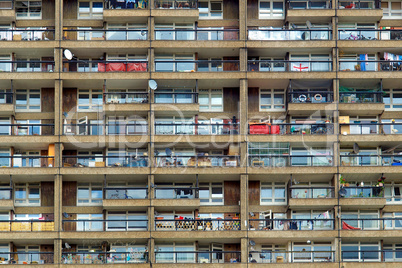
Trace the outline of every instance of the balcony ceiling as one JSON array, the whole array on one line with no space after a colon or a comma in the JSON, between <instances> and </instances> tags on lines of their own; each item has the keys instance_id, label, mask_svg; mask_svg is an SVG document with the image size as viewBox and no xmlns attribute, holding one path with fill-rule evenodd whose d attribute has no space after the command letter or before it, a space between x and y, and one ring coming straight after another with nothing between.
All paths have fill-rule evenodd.
<instances>
[{"instance_id":1,"label":"balcony ceiling","mask_svg":"<svg viewBox=\"0 0 402 268\"><path fill-rule=\"evenodd\" d=\"M1 48L1 54L8 54L15 53L16 57L19 58L27 57L31 58L50 57L54 57L54 48L28 48L30 49L24 48L10 47L8 48Z\"/></svg>"}]
</instances>

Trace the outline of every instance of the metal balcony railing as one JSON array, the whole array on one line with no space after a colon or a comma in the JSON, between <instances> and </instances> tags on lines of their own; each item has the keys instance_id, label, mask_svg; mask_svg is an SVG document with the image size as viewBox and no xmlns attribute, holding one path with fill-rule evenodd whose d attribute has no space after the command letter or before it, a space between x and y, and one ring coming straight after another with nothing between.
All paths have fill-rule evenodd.
<instances>
[{"instance_id":1,"label":"metal balcony railing","mask_svg":"<svg viewBox=\"0 0 402 268\"><path fill-rule=\"evenodd\" d=\"M0 156L0 167L11 167L15 168L22 167L53 167L54 165L54 157L52 156L29 155L15 155L13 156Z\"/></svg>"},{"instance_id":2,"label":"metal balcony railing","mask_svg":"<svg viewBox=\"0 0 402 268\"><path fill-rule=\"evenodd\" d=\"M186 186L178 187L157 187L156 185L155 190L155 199L193 199L198 198L198 193L199 187L184 187Z\"/></svg>"},{"instance_id":3,"label":"metal balcony railing","mask_svg":"<svg viewBox=\"0 0 402 268\"><path fill-rule=\"evenodd\" d=\"M388 29L340 29L342 30L338 30L338 40L363 40L367 41L374 40L401 40L402 38L402 31L400 30Z\"/></svg>"},{"instance_id":4,"label":"metal balcony railing","mask_svg":"<svg viewBox=\"0 0 402 268\"><path fill-rule=\"evenodd\" d=\"M287 99L288 103L329 103L333 102L334 97L333 99L334 93L331 91L289 91L288 93L288 97Z\"/></svg>"},{"instance_id":5,"label":"metal balcony railing","mask_svg":"<svg viewBox=\"0 0 402 268\"><path fill-rule=\"evenodd\" d=\"M309 61L303 60L248 60L248 71L271 72L327 72L332 71L332 61L326 60Z\"/></svg>"},{"instance_id":6,"label":"metal balcony railing","mask_svg":"<svg viewBox=\"0 0 402 268\"><path fill-rule=\"evenodd\" d=\"M148 156L121 156L117 155L99 156L69 156L63 155L63 167L148 167Z\"/></svg>"},{"instance_id":7,"label":"metal balcony railing","mask_svg":"<svg viewBox=\"0 0 402 268\"><path fill-rule=\"evenodd\" d=\"M148 219L131 219L125 220L127 219L105 220L101 219L97 220L91 219L92 220L81 219L76 220L63 220L63 230L68 231L74 231L93 232L97 231L101 232L106 231L146 231L148 228Z\"/></svg>"},{"instance_id":8,"label":"metal balcony railing","mask_svg":"<svg viewBox=\"0 0 402 268\"><path fill-rule=\"evenodd\" d=\"M312 230L334 230L335 223L335 219L249 219L249 230L274 230L287 231L285 230L294 231L298 231L303 230L301 231Z\"/></svg>"},{"instance_id":9,"label":"metal balcony railing","mask_svg":"<svg viewBox=\"0 0 402 268\"><path fill-rule=\"evenodd\" d=\"M335 196L335 188L333 187L293 187L289 189L290 191L290 198L299 199L315 199L330 198L334 198Z\"/></svg>"},{"instance_id":10,"label":"metal balcony railing","mask_svg":"<svg viewBox=\"0 0 402 268\"><path fill-rule=\"evenodd\" d=\"M402 155L373 155L368 155L370 154L364 155L363 154L357 155L352 154L348 155L340 155L341 165L344 166L402 166Z\"/></svg>"},{"instance_id":11,"label":"metal balcony railing","mask_svg":"<svg viewBox=\"0 0 402 268\"><path fill-rule=\"evenodd\" d=\"M340 189L345 189L346 193L344 194L343 198L384 198L384 187L380 186L360 186L352 187L354 186L349 186L347 187L343 187Z\"/></svg>"},{"instance_id":12,"label":"metal balcony railing","mask_svg":"<svg viewBox=\"0 0 402 268\"><path fill-rule=\"evenodd\" d=\"M339 71L401 71L402 69L402 61L398 60L348 60L340 59L339 62Z\"/></svg>"},{"instance_id":13,"label":"metal balcony railing","mask_svg":"<svg viewBox=\"0 0 402 268\"><path fill-rule=\"evenodd\" d=\"M54 36L55 30L53 29L0 29L0 41L43 41L54 40ZM1 6L4 2L0 0L0 10L2 9Z\"/></svg>"},{"instance_id":14,"label":"metal balcony railing","mask_svg":"<svg viewBox=\"0 0 402 268\"><path fill-rule=\"evenodd\" d=\"M374 122L368 123L344 123L340 124L340 134L343 134L345 127L349 129L349 133L348 134L354 135L377 134L402 134L402 123L377 123L375 120Z\"/></svg>"},{"instance_id":15,"label":"metal balcony railing","mask_svg":"<svg viewBox=\"0 0 402 268\"><path fill-rule=\"evenodd\" d=\"M269 134L273 135L277 134L278 135L329 135L334 134L334 124L330 123L276 123L271 125L269 124L260 124L256 123L258 124L253 124L249 125L249 134L253 135L254 134L261 134L265 135Z\"/></svg>"},{"instance_id":16,"label":"metal balcony railing","mask_svg":"<svg viewBox=\"0 0 402 268\"><path fill-rule=\"evenodd\" d=\"M160 92L154 92L154 102L158 104L158 103L171 104L197 104L198 102L198 92L185 92L187 91L180 92L163 92L163 90L160 90Z\"/></svg>"},{"instance_id":17,"label":"metal balcony railing","mask_svg":"<svg viewBox=\"0 0 402 268\"><path fill-rule=\"evenodd\" d=\"M104 6L105 9L144 9L148 8L148 1L146 0L132 1L124 0L126 1L112 0L106 0Z\"/></svg>"},{"instance_id":18,"label":"metal balcony railing","mask_svg":"<svg viewBox=\"0 0 402 268\"><path fill-rule=\"evenodd\" d=\"M76 252L63 252L61 260L62 264L108 264L123 264L148 263L148 251L136 251L128 252L117 250L116 251L100 252L82 252L84 251Z\"/></svg>"},{"instance_id":19,"label":"metal balcony railing","mask_svg":"<svg viewBox=\"0 0 402 268\"><path fill-rule=\"evenodd\" d=\"M174 60L176 61L170 60L165 60L155 59L155 71L158 72L223 72L240 71L239 67L240 61L238 60Z\"/></svg>"},{"instance_id":20,"label":"metal balcony railing","mask_svg":"<svg viewBox=\"0 0 402 268\"><path fill-rule=\"evenodd\" d=\"M0 63L0 72L53 72L54 68L54 61L30 61L20 60L14 61L8 60L10 61L1 60ZM0 93L3 94L5 93Z\"/></svg>"},{"instance_id":21,"label":"metal balcony railing","mask_svg":"<svg viewBox=\"0 0 402 268\"><path fill-rule=\"evenodd\" d=\"M248 29L248 40L262 40L285 41L290 41L313 40L332 40L332 30L324 29L307 29L303 30L293 29L286 30L280 29Z\"/></svg>"},{"instance_id":22,"label":"metal balcony railing","mask_svg":"<svg viewBox=\"0 0 402 268\"><path fill-rule=\"evenodd\" d=\"M287 0L287 9L296 9L294 10L301 9L331 9L332 7L332 1L326 0Z\"/></svg>"},{"instance_id":23,"label":"metal balcony railing","mask_svg":"<svg viewBox=\"0 0 402 268\"><path fill-rule=\"evenodd\" d=\"M401 262L402 260L398 257L402 254L402 250L384 249L382 250L342 250L341 253L341 261L348 262ZM369 247L373 247L375 245L371 246Z\"/></svg>"},{"instance_id":24,"label":"metal balcony railing","mask_svg":"<svg viewBox=\"0 0 402 268\"><path fill-rule=\"evenodd\" d=\"M148 61L123 61L117 60L113 61L95 60L72 60L65 63L68 64L68 69L66 66L63 68L63 72L148 72Z\"/></svg>"},{"instance_id":25,"label":"metal balcony railing","mask_svg":"<svg viewBox=\"0 0 402 268\"><path fill-rule=\"evenodd\" d=\"M14 252L1 252L2 256L6 256L10 257L4 261L8 264L53 264L54 262L54 252L49 252L29 251L18 251Z\"/></svg>"},{"instance_id":26,"label":"metal balcony railing","mask_svg":"<svg viewBox=\"0 0 402 268\"><path fill-rule=\"evenodd\" d=\"M210 40L214 41L225 40L239 40L239 29L215 29L217 30L209 29L155 29L155 40Z\"/></svg>"},{"instance_id":27,"label":"metal balcony railing","mask_svg":"<svg viewBox=\"0 0 402 268\"><path fill-rule=\"evenodd\" d=\"M339 102L342 103L383 103L383 98L384 92L363 91L351 91L349 92L340 92L339 95Z\"/></svg>"},{"instance_id":28,"label":"metal balcony railing","mask_svg":"<svg viewBox=\"0 0 402 268\"><path fill-rule=\"evenodd\" d=\"M155 252L156 263L223 263L227 262L234 263L240 262L241 252L239 251L178 251L170 251L160 250Z\"/></svg>"},{"instance_id":29,"label":"metal balcony railing","mask_svg":"<svg viewBox=\"0 0 402 268\"><path fill-rule=\"evenodd\" d=\"M198 7L198 1L196 0L155 0L154 2L156 10L157 9L197 9Z\"/></svg>"},{"instance_id":30,"label":"metal balcony railing","mask_svg":"<svg viewBox=\"0 0 402 268\"><path fill-rule=\"evenodd\" d=\"M27 135L31 136L31 135L35 136L42 135L54 135L54 124L0 124L0 135L10 135L23 136Z\"/></svg>"},{"instance_id":31,"label":"metal balcony railing","mask_svg":"<svg viewBox=\"0 0 402 268\"><path fill-rule=\"evenodd\" d=\"M341 228L344 230L398 230L402 229L402 218L357 218L351 217L347 215L342 215L342 223Z\"/></svg>"},{"instance_id":32,"label":"metal balcony railing","mask_svg":"<svg viewBox=\"0 0 402 268\"><path fill-rule=\"evenodd\" d=\"M321 155L249 155L249 166L254 167L286 167L299 166L297 167L304 166L308 167L319 166L333 166L333 155L326 155Z\"/></svg>"},{"instance_id":33,"label":"metal balcony railing","mask_svg":"<svg viewBox=\"0 0 402 268\"><path fill-rule=\"evenodd\" d=\"M148 197L148 188L146 187L126 187L122 188L114 187L107 187L109 188L104 188L105 195L105 199L110 200L116 199L120 200L127 199L147 199Z\"/></svg>"},{"instance_id":34,"label":"metal balcony railing","mask_svg":"<svg viewBox=\"0 0 402 268\"><path fill-rule=\"evenodd\" d=\"M195 156L155 156L156 165L159 167L229 167L238 167L240 164L240 156L218 155L208 156Z\"/></svg>"},{"instance_id":35,"label":"metal balcony railing","mask_svg":"<svg viewBox=\"0 0 402 268\"><path fill-rule=\"evenodd\" d=\"M239 127L240 123L232 124L228 123L224 124L210 124L190 123L185 122L181 123L155 123L155 135L229 135L233 134L234 135L239 134Z\"/></svg>"},{"instance_id":36,"label":"metal balcony railing","mask_svg":"<svg viewBox=\"0 0 402 268\"><path fill-rule=\"evenodd\" d=\"M351 1L339 1L338 4L338 9L381 9L381 1L379 0L361 0L363 1L358 0L355 0Z\"/></svg>"},{"instance_id":37,"label":"metal balcony railing","mask_svg":"<svg viewBox=\"0 0 402 268\"><path fill-rule=\"evenodd\" d=\"M104 100L106 104L135 104L148 103L148 100L149 94L146 92L137 93L133 92L105 92L104 95Z\"/></svg>"},{"instance_id":38,"label":"metal balcony railing","mask_svg":"<svg viewBox=\"0 0 402 268\"><path fill-rule=\"evenodd\" d=\"M248 263L285 263L308 262L335 262L335 251L318 251L316 250L312 251L308 250L298 251L286 251L278 250L274 251L266 250L261 251L249 251L249 258Z\"/></svg>"},{"instance_id":39,"label":"metal balcony railing","mask_svg":"<svg viewBox=\"0 0 402 268\"><path fill-rule=\"evenodd\" d=\"M155 230L158 231L236 231L240 230L240 219L166 219L168 220L163 219L159 220L155 218Z\"/></svg>"},{"instance_id":40,"label":"metal balcony railing","mask_svg":"<svg viewBox=\"0 0 402 268\"><path fill-rule=\"evenodd\" d=\"M129 123L121 122L117 123L99 124L87 124L89 123L83 124L63 124L64 135L146 135L148 132L148 126L146 121L142 121L137 123Z\"/></svg>"},{"instance_id":41,"label":"metal balcony railing","mask_svg":"<svg viewBox=\"0 0 402 268\"><path fill-rule=\"evenodd\" d=\"M18 231L25 232L49 231L54 231L54 221L52 220L0 220L0 231L4 232L5 231L20 232Z\"/></svg>"},{"instance_id":42,"label":"metal balcony railing","mask_svg":"<svg viewBox=\"0 0 402 268\"><path fill-rule=\"evenodd\" d=\"M105 40L108 41L141 40L148 40L148 29L93 29L89 30L79 29L68 29L63 31L63 40L86 41L101 41Z\"/></svg>"}]
</instances>

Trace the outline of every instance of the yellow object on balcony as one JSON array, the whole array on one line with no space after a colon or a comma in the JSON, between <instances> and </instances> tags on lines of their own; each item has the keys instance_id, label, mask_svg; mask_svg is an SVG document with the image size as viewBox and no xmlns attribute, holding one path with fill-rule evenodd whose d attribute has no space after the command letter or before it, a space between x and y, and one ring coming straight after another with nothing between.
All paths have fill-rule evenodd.
<instances>
[{"instance_id":1,"label":"yellow object on balcony","mask_svg":"<svg viewBox=\"0 0 402 268\"><path fill-rule=\"evenodd\" d=\"M10 222L0 222L0 231L10 231Z\"/></svg>"},{"instance_id":2,"label":"yellow object on balcony","mask_svg":"<svg viewBox=\"0 0 402 268\"><path fill-rule=\"evenodd\" d=\"M29 222L12 222L11 225L11 231L31 231L31 223Z\"/></svg>"},{"instance_id":3,"label":"yellow object on balcony","mask_svg":"<svg viewBox=\"0 0 402 268\"><path fill-rule=\"evenodd\" d=\"M54 231L54 222L34 222L32 225L32 231Z\"/></svg>"}]
</instances>

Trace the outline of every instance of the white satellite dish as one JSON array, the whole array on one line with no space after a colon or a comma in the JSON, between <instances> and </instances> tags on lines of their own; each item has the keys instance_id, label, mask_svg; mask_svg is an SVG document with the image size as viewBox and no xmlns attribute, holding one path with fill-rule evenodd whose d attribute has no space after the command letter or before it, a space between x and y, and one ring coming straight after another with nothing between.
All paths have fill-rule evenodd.
<instances>
[{"instance_id":1,"label":"white satellite dish","mask_svg":"<svg viewBox=\"0 0 402 268\"><path fill-rule=\"evenodd\" d=\"M306 24L309 30L310 29L312 28L312 25L310 21L306 21Z\"/></svg>"},{"instance_id":2,"label":"white satellite dish","mask_svg":"<svg viewBox=\"0 0 402 268\"><path fill-rule=\"evenodd\" d=\"M65 48L64 53L65 58L68 58L66 59L71 60L72 59L74 55L73 54L70 50L66 49Z\"/></svg>"},{"instance_id":3,"label":"white satellite dish","mask_svg":"<svg viewBox=\"0 0 402 268\"><path fill-rule=\"evenodd\" d=\"M151 90L156 90L157 88L157 84L155 80L149 80L148 84L149 86L149 88L153 89Z\"/></svg>"}]
</instances>

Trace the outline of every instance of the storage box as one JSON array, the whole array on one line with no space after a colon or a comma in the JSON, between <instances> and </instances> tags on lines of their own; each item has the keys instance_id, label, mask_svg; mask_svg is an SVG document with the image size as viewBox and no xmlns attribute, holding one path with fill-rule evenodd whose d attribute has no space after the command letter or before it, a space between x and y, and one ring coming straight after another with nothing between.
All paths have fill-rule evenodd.
<instances>
[{"instance_id":1,"label":"storage box","mask_svg":"<svg viewBox=\"0 0 402 268\"><path fill-rule=\"evenodd\" d=\"M95 162L95 167L105 167L105 162L101 161L103 162Z\"/></svg>"}]
</instances>

